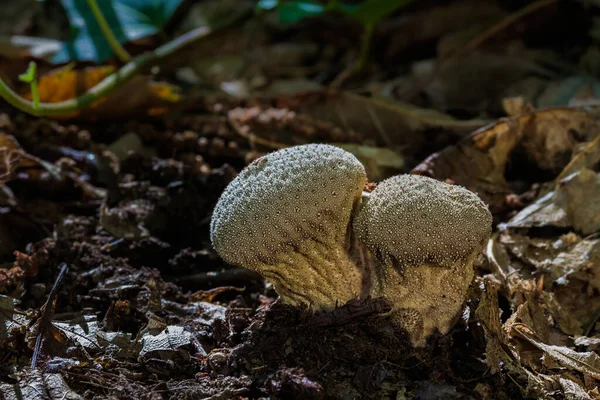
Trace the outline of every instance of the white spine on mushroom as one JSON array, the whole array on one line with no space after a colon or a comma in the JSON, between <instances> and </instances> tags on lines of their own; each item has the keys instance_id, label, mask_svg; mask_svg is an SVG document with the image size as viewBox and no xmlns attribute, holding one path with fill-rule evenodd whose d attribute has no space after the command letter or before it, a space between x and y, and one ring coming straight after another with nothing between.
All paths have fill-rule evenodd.
<instances>
[{"instance_id":1,"label":"white spine on mushroom","mask_svg":"<svg viewBox=\"0 0 600 400\"><path fill-rule=\"evenodd\" d=\"M443 334L447 333L454 324L464 304L466 293L474 275L473 262L490 236L492 219L489 210L477 195L463 188L418 175L401 175L386 180L380 183L360 209L354 223L354 232L378 260L371 291L371 295L387 297L394 304L393 319L406 330L415 346L424 346L427 337L436 330Z\"/></svg>"},{"instance_id":2,"label":"white spine on mushroom","mask_svg":"<svg viewBox=\"0 0 600 400\"><path fill-rule=\"evenodd\" d=\"M238 175L225 190L215 208L211 222L211 240L216 251L229 263L257 271L270 280L281 297L287 304L306 305L316 309L331 309L361 294L363 274L350 258L347 251L348 229L354 208L360 200L366 177L364 167L353 155L339 148L328 145L311 144L284 149L267 155L253 162Z\"/></svg>"}]
</instances>

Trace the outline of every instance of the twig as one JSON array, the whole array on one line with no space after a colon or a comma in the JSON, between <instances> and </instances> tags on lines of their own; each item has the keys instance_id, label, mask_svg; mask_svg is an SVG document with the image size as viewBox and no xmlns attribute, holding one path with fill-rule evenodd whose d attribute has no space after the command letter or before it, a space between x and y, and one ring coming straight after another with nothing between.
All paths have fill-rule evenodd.
<instances>
[{"instance_id":1,"label":"twig","mask_svg":"<svg viewBox=\"0 0 600 400\"><path fill-rule=\"evenodd\" d=\"M35 369L37 365L38 358L44 339L45 332L47 327L51 322L51 319L54 312L56 300L58 293L58 288L65 275L68 270L68 264L63 262L60 267L61 269L59 274L51 290L46 302L42 307L42 315L39 320L38 329L38 333L35 344L30 368Z\"/></svg>"},{"instance_id":2,"label":"twig","mask_svg":"<svg viewBox=\"0 0 600 400\"><path fill-rule=\"evenodd\" d=\"M131 57L129 53L125 50L116 38L112 30L108 24L102 12L98 6L96 0L87 0L88 5L90 8L103 34L109 45L120 61L125 63L131 61Z\"/></svg>"}]
</instances>

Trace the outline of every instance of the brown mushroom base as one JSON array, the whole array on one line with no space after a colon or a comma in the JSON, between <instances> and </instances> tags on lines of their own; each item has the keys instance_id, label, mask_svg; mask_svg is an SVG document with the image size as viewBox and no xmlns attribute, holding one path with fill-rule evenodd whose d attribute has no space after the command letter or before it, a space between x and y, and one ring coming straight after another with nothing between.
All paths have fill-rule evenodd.
<instances>
[{"instance_id":1,"label":"brown mushroom base","mask_svg":"<svg viewBox=\"0 0 600 400\"><path fill-rule=\"evenodd\" d=\"M409 267L402 269L388 267L378 268L379 274L375 280L372 295L385 297L393 303L394 307L390 315L393 324L406 331L410 338L412 345L416 347L424 346L428 337L436 331L442 334L447 334L457 321L463 309L469 287L474 277L473 262L479 253L479 249L466 258L458 260L451 267L442 267L434 265L425 265Z\"/></svg>"}]
</instances>

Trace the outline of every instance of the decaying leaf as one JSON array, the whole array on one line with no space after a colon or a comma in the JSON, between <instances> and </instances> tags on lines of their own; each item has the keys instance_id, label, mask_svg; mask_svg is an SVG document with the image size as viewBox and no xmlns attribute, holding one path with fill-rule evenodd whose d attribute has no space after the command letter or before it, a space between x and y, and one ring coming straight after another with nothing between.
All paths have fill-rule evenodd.
<instances>
[{"instance_id":1,"label":"decaying leaf","mask_svg":"<svg viewBox=\"0 0 600 400\"><path fill-rule=\"evenodd\" d=\"M431 176L442 180L449 179L478 193L490 206L493 212L500 212L507 208L507 196L513 193L505 176L507 168L518 151L524 154L528 161L541 170L557 174L568 164L572 157L578 150L578 145L593 141L600 133L597 116L598 108L581 109L575 108L552 108L528 113L518 116L501 119L477 131L457 144L432 155L415 168L411 172Z\"/></svg>"},{"instance_id":2,"label":"decaying leaf","mask_svg":"<svg viewBox=\"0 0 600 400\"><path fill-rule=\"evenodd\" d=\"M592 199L600 199L600 173L590 169L600 158L600 137L599 136L584 148L565 168L553 185L553 190L543 196L519 213L506 224L506 228L524 228L548 226L565 227L570 227L585 235L593 233L600 230L600 202Z\"/></svg>"},{"instance_id":3,"label":"decaying leaf","mask_svg":"<svg viewBox=\"0 0 600 400\"><path fill-rule=\"evenodd\" d=\"M71 389L60 374L52 373L42 373L40 369L26 370L19 373L18 378L18 383L13 385L9 384L0 384L0 393L4 400L21 400L25 399L30 400L78 400L83 398Z\"/></svg>"},{"instance_id":4,"label":"decaying leaf","mask_svg":"<svg viewBox=\"0 0 600 400\"><path fill-rule=\"evenodd\" d=\"M536 334L531 328L523 324L514 325L512 329L522 337L545 353L545 357L549 357L556 362L559 366L587 374L595 379L600 380L600 356L594 352L577 352L564 346L547 345L537 339ZM548 365L548 360L543 360Z\"/></svg>"},{"instance_id":5,"label":"decaying leaf","mask_svg":"<svg viewBox=\"0 0 600 400\"><path fill-rule=\"evenodd\" d=\"M171 325L165 328L161 333L154 335L149 332L141 336L140 340L141 348L139 355L140 360L151 358L157 358L165 360L178 360L182 358L186 361L189 357L189 352L180 349L191 344L191 333L187 332L184 327Z\"/></svg>"},{"instance_id":6,"label":"decaying leaf","mask_svg":"<svg viewBox=\"0 0 600 400\"><path fill-rule=\"evenodd\" d=\"M67 322L54 322L54 325L66 334L71 339L75 342L77 342L88 351L96 351L101 348L97 337L99 329L97 318L98 317L90 315L88 316L82 316Z\"/></svg>"},{"instance_id":7,"label":"decaying leaf","mask_svg":"<svg viewBox=\"0 0 600 400\"><path fill-rule=\"evenodd\" d=\"M560 377L559 382L563 390L565 397L569 400L592 400L592 397L577 383L572 380L565 378Z\"/></svg>"},{"instance_id":8,"label":"decaying leaf","mask_svg":"<svg viewBox=\"0 0 600 400\"><path fill-rule=\"evenodd\" d=\"M508 222L499 226L500 231L491 237L487 250L487 257L496 281L509 301L513 312L501 328L488 322L484 326L488 340L487 361L496 366L501 361L507 370L514 372L527 384L522 391L545 399L558 390L567 398L580 399L594 398L600 378L600 357L593 351L597 345L596 340L582 335L593 330L600 311L599 283L600 271L600 240L597 235L600 230L600 176L596 166L600 158L600 138L596 133L595 114L576 111L574 117L580 116L579 124L581 140L567 140L567 136L555 133L557 128L574 130L573 121L557 121L552 131L552 118L559 118L565 109L551 117L550 113L540 128L544 126L554 134L542 140L543 131L528 131L522 127L510 134L510 128L501 132L519 140L523 151L528 151L522 142L531 134L539 135L533 142L554 144L543 147L555 151L555 157L536 158L535 153L528 154L540 169L548 169L556 172L556 178L545 185L540 191L538 199L518 213ZM488 173L507 184L500 173L506 165L508 154L518 146L515 141L498 152L502 136L495 135L488 138L492 144L481 158L491 166ZM503 344L511 356L509 360L500 358L499 344ZM535 124L540 116L540 112L529 115L529 124ZM489 310L488 292L479 307ZM577 351L576 346L587 346L589 351ZM568 153L572 160L558 161ZM484 321L489 312L477 314ZM462 151L473 151L472 144ZM478 184L482 176L470 181ZM429 159L430 166L439 167ZM519 361L510 365L510 359Z\"/></svg>"},{"instance_id":9,"label":"decaying leaf","mask_svg":"<svg viewBox=\"0 0 600 400\"><path fill-rule=\"evenodd\" d=\"M14 340L15 334L20 332L23 336L25 333L27 324L29 323L29 319L24 315L15 311L16 300L7 296L0 295L0 349L5 350L15 345Z\"/></svg>"},{"instance_id":10,"label":"decaying leaf","mask_svg":"<svg viewBox=\"0 0 600 400\"><path fill-rule=\"evenodd\" d=\"M50 172L54 175L58 175L57 169L50 164L31 155L25 152L14 137L0 132L0 183L5 183L13 178L13 174L19 169L26 170L30 173L39 172L40 169Z\"/></svg>"}]
</instances>

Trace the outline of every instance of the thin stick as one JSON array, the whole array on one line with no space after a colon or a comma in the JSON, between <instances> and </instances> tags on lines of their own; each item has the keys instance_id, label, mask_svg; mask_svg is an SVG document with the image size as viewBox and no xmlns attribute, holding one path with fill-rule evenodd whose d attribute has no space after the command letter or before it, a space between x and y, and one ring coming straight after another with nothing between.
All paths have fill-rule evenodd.
<instances>
[{"instance_id":1,"label":"thin stick","mask_svg":"<svg viewBox=\"0 0 600 400\"><path fill-rule=\"evenodd\" d=\"M63 262L60 267L61 269L59 274L53 286L46 302L42 307L42 315L40 318L38 334L34 348L31 364L32 369L36 369L39 354L44 340L44 336L47 326L51 323L51 319L54 312L55 304L58 293L58 288L62 281L68 269L67 263Z\"/></svg>"}]
</instances>

